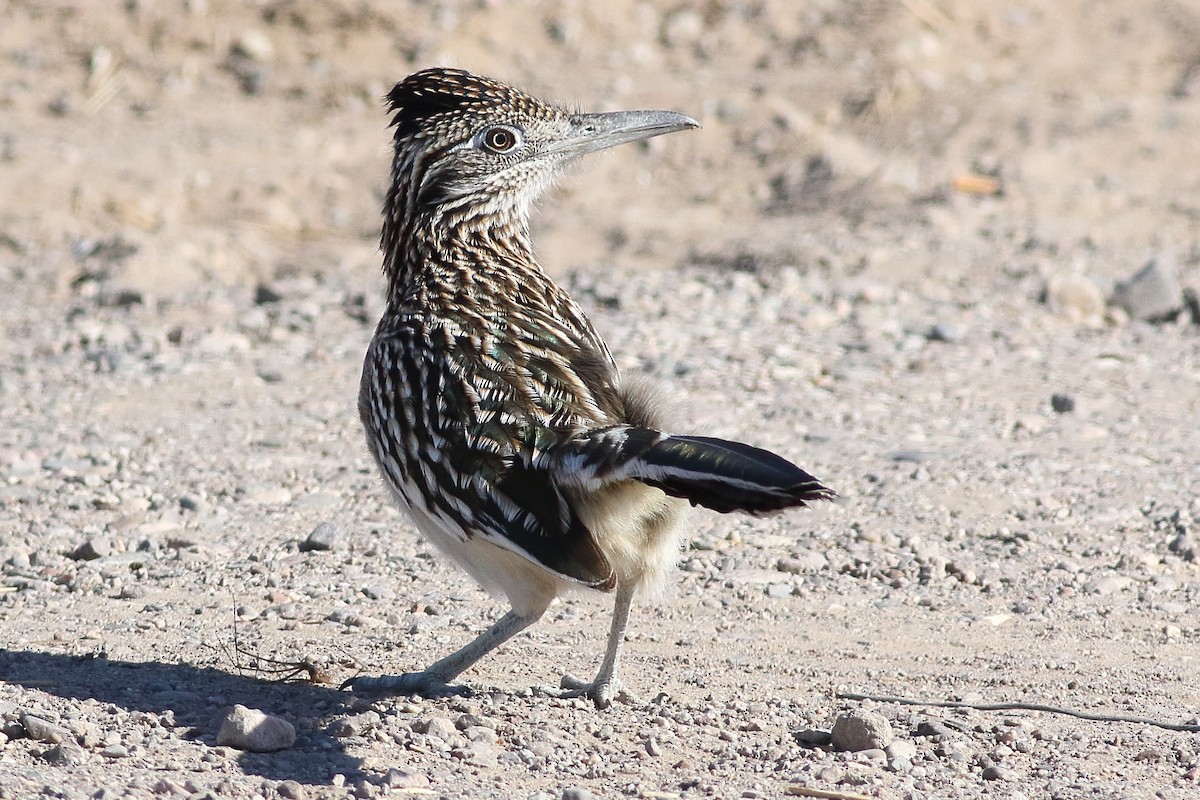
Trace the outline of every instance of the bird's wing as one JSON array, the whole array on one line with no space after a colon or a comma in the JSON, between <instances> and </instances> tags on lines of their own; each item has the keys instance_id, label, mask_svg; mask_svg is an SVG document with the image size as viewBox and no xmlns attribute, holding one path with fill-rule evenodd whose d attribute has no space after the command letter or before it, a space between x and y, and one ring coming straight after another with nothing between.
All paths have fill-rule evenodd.
<instances>
[{"instance_id":1,"label":"bird's wing","mask_svg":"<svg viewBox=\"0 0 1200 800\"><path fill-rule=\"evenodd\" d=\"M601 414L595 397L579 374L598 367L606 354L589 356L571 347L557 345L539 332L535 339L510 329L498 335L468 331L444 321L431 325L418 318L396 317L380 328L368 351L359 408L366 425L387 426L373 437L381 451L374 454L389 481L407 502L439 517L465 538L481 536L577 582L605 589L615 585L612 569L549 469L538 465L537 452L558 445Z\"/></svg>"}]
</instances>

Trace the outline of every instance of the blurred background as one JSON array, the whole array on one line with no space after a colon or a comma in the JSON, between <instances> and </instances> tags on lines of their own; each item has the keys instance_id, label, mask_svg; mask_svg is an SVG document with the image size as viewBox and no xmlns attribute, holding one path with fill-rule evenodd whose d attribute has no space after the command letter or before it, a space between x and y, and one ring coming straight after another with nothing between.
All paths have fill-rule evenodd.
<instances>
[{"instance_id":1,"label":"blurred background","mask_svg":"<svg viewBox=\"0 0 1200 800\"><path fill-rule=\"evenodd\" d=\"M0 0L0 265L48 281L72 280L85 258L125 288L154 295L186 291L206 282L251 283L283 267L318 271L371 262L389 156L381 96L409 71L435 64L467 68L513 82L540 96L592 110L663 106L701 118L704 130L598 158L567 180L539 221L538 242L551 270L598 264L645 269L711 260L856 271L885 282L966 282L980 291L1001 270L1087 273L1103 287L1167 247L1194 281L1200 208L1200 7L1189 0L1033 0L990 4L950 0L752 0L575 2L396 0L141 0L90 2Z\"/></svg>"}]
</instances>

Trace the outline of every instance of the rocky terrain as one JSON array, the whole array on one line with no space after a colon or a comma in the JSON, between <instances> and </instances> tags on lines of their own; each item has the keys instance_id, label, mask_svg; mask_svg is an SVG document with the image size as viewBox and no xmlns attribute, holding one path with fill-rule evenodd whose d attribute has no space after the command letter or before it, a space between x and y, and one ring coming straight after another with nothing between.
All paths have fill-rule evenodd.
<instances>
[{"instance_id":1,"label":"rocky terrain","mask_svg":"<svg viewBox=\"0 0 1200 800\"><path fill-rule=\"evenodd\" d=\"M947 0L714 0L704 3L291 0L132 0L123 4L0 0L0 764L0 798L216 797L745 798L1189 798L1200 794L1200 305L1200 8L1187 0L1050 0L989 4ZM633 700L604 711L547 693L564 671L589 675L602 653L610 599L584 593L555 604L542 622L463 676L471 694L441 699L358 697L337 689L350 676L417 669L463 643L506 610L437 556L387 500L363 445L354 406L362 354L382 305L377 236L390 142L380 98L396 79L431 63L465 67L585 109L667 108L696 115L705 127L590 157L542 203L533 232L545 265L586 307L627 373L651 378L680 400L676 428L756 442L794 459L841 493L837 504L762 520L697 513L672 592L635 608L624 669ZM961 704L957 708L855 698L859 695Z\"/></svg>"}]
</instances>

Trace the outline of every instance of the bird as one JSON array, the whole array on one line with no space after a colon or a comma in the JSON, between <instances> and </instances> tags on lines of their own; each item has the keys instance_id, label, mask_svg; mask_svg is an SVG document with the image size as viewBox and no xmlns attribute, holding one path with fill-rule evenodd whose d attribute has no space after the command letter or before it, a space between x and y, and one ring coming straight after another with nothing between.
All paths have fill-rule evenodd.
<instances>
[{"instance_id":1,"label":"bird","mask_svg":"<svg viewBox=\"0 0 1200 800\"><path fill-rule=\"evenodd\" d=\"M580 588L615 595L605 654L593 681L564 675L557 691L564 697L587 697L601 710L625 695L618 667L634 597L663 587L682 547L682 520L690 505L725 512L771 513L836 496L814 477L778 454L735 441L667 432L669 421L653 389L621 375L609 349L579 304L548 275L535 256L529 225L531 207L569 163L587 153L700 126L683 113L655 110L584 113L544 101L500 81L452 68L426 68L399 81L385 98L395 135L380 243L387 303L366 352L357 405L368 447L388 490L425 538L495 596L507 599L510 609L476 639L418 672L352 678L343 686L351 691L436 696L465 690L451 682L484 656L536 622L557 597Z\"/></svg>"}]
</instances>

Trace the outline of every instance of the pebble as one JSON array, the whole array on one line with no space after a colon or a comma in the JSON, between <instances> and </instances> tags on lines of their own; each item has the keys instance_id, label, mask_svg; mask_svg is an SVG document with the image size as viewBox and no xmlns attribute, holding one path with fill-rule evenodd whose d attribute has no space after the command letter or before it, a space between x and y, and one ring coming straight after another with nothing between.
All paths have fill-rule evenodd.
<instances>
[{"instance_id":1,"label":"pebble","mask_svg":"<svg viewBox=\"0 0 1200 800\"><path fill-rule=\"evenodd\" d=\"M1165 263L1166 259L1157 258L1150 261L1130 278L1117 284L1110 299L1112 305L1125 311L1133 319L1155 322L1171 319L1182 309L1183 295L1172 265Z\"/></svg>"},{"instance_id":2,"label":"pebble","mask_svg":"<svg viewBox=\"0 0 1200 800\"><path fill-rule=\"evenodd\" d=\"M263 62L270 61L274 55L273 45L269 37L261 31L250 29L242 32L234 43L231 49L237 55L256 61Z\"/></svg>"},{"instance_id":3,"label":"pebble","mask_svg":"<svg viewBox=\"0 0 1200 800\"><path fill-rule=\"evenodd\" d=\"M234 706L222 719L217 737L217 743L250 752L271 752L289 748L294 744L296 738L295 727L286 720L239 704Z\"/></svg>"},{"instance_id":4,"label":"pebble","mask_svg":"<svg viewBox=\"0 0 1200 800\"><path fill-rule=\"evenodd\" d=\"M306 792L303 785L294 780L284 780L276 786L276 790L280 796L289 800L305 800L306 796Z\"/></svg>"},{"instance_id":5,"label":"pebble","mask_svg":"<svg viewBox=\"0 0 1200 800\"><path fill-rule=\"evenodd\" d=\"M767 585L766 590L767 596L773 599L780 599L788 597L792 594L793 588L791 584L787 583L772 583Z\"/></svg>"},{"instance_id":6,"label":"pebble","mask_svg":"<svg viewBox=\"0 0 1200 800\"><path fill-rule=\"evenodd\" d=\"M1192 537L1186 532L1181 532L1175 536L1169 544L1168 549L1185 561L1190 562L1197 561L1200 556L1200 548Z\"/></svg>"},{"instance_id":7,"label":"pebble","mask_svg":"<svg viewBox=\"0 0 1200 800\"><path fill-rule=\"evenodd\" d=\"M818 551L806 550L799 550L794 552L790 556L778 558L775 567L778 571L790 574L800 574L820 571L828 567L828 560L825 554Z\"/></svg>"},{"instance_id":8,"label":"pebble","mask_svg":"<svg viewBox=\"0 0 1200 800\"><path fill-rule=\"evenodd\" d=\"M48 763L63 766L79 765L87 761L87 753L83 748L73 742L63 741L41 753L40 757Z\"/></svg>"},{"instance_id":9,"label":"pebble","mask_svg":"<svg viewBox=\"0 0 1200 800\"><path fill-rule=\"evenodd\" d=\"M204 503L201 499L193 495L187 494L179 496L179 505L182 510L191 511L197 511L203 508Z\"/></svg>"},{"instance_id":10,"label":"pebble","mask_svg":"<svg viewBox=\"0 0 1200 800\"><path fill-rule=\"evenodd\" d=\"M397 768L389 768L380 783L381 786L394 789L423 789L428 787L430 783L428 777L423 774Z\"/></svg>"},{"instance_id":11,"label":"pebble","mask_svg":"<svg viewBox=\"0 0 1200 800\"><path fill-rule=\"evenodd\" d=\"M925 737L944 736L949 737L954 735L954 730L940 721L934 720L923 720L917 726L915 735Z\"/></svg>"},{"instance_id":12,"label":"pebble","mask_svg":"<svg viewBox=\"0 0 1200 800\"><path fill-rule=\"evenodd\" d=\"M170 778L162 777L154 783L151 789L156 795L174 795L186 797L192 793L182 784Z\"/></svg>"},{"instance_id":13,"label":"pebble","mask_svg":"<svg viewBox=\"0 0 1200 800\"><path fill-rule=\"evenodd\" d=\"M1074 411L1076 406L1076 400L1070 395L1059 393L1053 393L1050 400L1051 408L1057 413L1069 413Z\"/></svg>"},{"instance_id":14,"label":"pebble","mask_svg":"<svg viewBox=\"0 0 1200 800\"><path fill-rule=\"evenodd\" d=\"M456 741L460 735L458 730L453 721L444 717L431 717L427 721L412 724L414 731L436 737L446 742Z\"/></svg>"},{"instance_id":15,"label":"pebble","mask_svg":"<svg viewBox=\"0 0 1200 800\"><path fill-rule=\"evenodd\" d=\"M106 746L101 752L102 755L108 758L123 758L129 755L129 751L127 747L121 744L117 743Z\"/></svg>"},{"instance_id":16,"label":"pebble","mask_svg":"<svg viewBox=\"0 0 1200 800\"><path fill-rule=\"evenodd\" d=\"M114 551L113 544L110 538L106 536L95 536L87 540L80 545L71 553L70 557L75 560L93 560L110 556Z\"/></svg>"},{"instance_id":17,"label":"pebble","mask_svg":"<svg viewBox=\"0 0 1200 800\"><path fill-rule=\"evenodd\" d=\"M831 734L831 744L838 750L854 752L871 749L885 749L894 739L890 724L883 715L872 711L856 710L839 715L835 721Z\"/></svg>"},{"instance_id":18,"label":"pebble","mask_svg":"<svg viewBox=\"0 0 1200 800\"><path fill-rule=\"evenodd\" d=\"M982 776L984 780L993 781L1006 781L1011 780L1013 776L1010 771L997 765L987 765L982 772Z\"/></svg>"},{"instance_id":19,"label":"pebble","mask_svg":"<svg viewBox=\"0 0 1200 800\"><path fill-rule=\"evenodd\" d=\"M377 712L369 711L358 715L339 719L330 724L327 731L332 737L342 738L362 735L378 725L382 719Z\"/></svg>"},{"instance_id":20,"label":"pebble","mask_svg":"<svg viewBox=\"0 0 1200 800\"><path fill-rule=\"evenodd\" d=\"M337 525L329 522L322 522L314 528L306 538L299 545L299 549L304 552L315 551L329 551L333 548L340 534L340 530Z\"/></svg>"},{"instance_id":21,"label":"pebble","mask_svg":"<svg viewBox=\"0 0 1200 800\"><path fill-rule=\"evenodd\" d=\"M1054 276L1047 283L1044 293L1045 301L1054 312L1075 321L1096 324L1100 322L1106 306L1101 290L1093 281L1082 275L1067 274Z\"/></svg>"},{"instance_id":22,"label":"pebble","mask_svg":"<svg viewBox=\"0 0 1200 800\"><path fill-rule=\"evenodd\" d=\"M496 725L495 720L472 713L462 713L455 721L455 725L458 730L467 731L472 728L480 728L495 729Z\"/></svg>"},{"instance_id":23,"label":"pebble","mask_svg":"<svg viewBox=\"0 0 1200 800\"><path fill-rule=\"evenodd\" d=\"M917 756L917 747L912 741L905 739L897 739L890 743L885 749L889 762L893 762L902 759L910 762Z\"/></svg>"},{"instance_id":24,"label":"pebble","mask_svg":"<svg viewBox=\"0 0 1200 800\"><path fill-rule=\"evenodd\" d=\"M588 789L580 787L569 787L564 789L560 800L595 800L595 795Z\"/></svg>"},{"instance_id":25,"label":"pebble","mask_svg":"<svg viewBox=\"0 0 1200 800\"><path fill-rule=\"evenodd\" d=\"M946 343L950 344L957 343L961 338L961 334L955 326L944 323L936 323L930 327L926 334L926 338L930 341Z\"/></svg>"},{"instance_id":26,"label":"pebble","mask_svg":"<svg viewBox=\"0 0 1200 800\"><path fill-rule=\"evenodd\" d=\"M794 733L794 737L799 743L812 746L828 746L831 742L832 735L830 731L820 729L811 728L800 730Z\"/></svg>"},{"instance_id":27,"label":"pebble","mask_svg":"<svg viewBox=\"0 0 1200 800\"><path fill-rule=\"evenodd\" d=\"M269 284L259 283L255 289L253 301L256 305L272 304L277 303L282 300L284 296L282 292Z\"/></svg>"}]
</instances>

